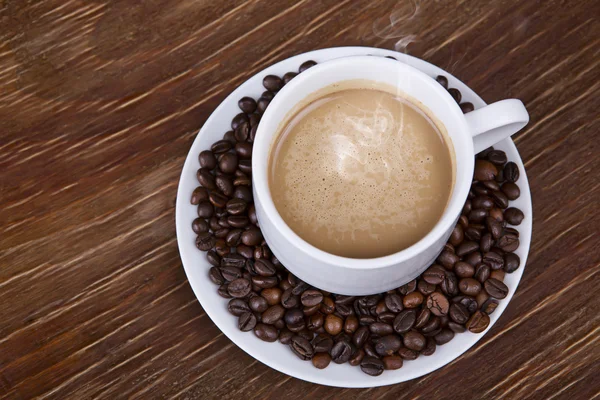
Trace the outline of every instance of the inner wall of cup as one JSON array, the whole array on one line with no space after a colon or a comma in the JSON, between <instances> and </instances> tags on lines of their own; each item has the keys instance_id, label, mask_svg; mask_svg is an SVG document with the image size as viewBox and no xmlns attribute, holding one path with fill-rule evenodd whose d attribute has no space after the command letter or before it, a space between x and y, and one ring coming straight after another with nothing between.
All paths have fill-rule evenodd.
<instances>
[{"instance_id":1,"label":"inner wall of cup","mask_svg":"<svg viewBox=\"0 0 600 400\"><path fill-rule=\"evenodd\" d=\"M433 79L399 62L390 60L376 60L367 63L364 58L357 63L349 60L345 63L328 62L309 69L288 84L275 98L263 117L257 137L261 141L255 150L259 158L255 191L261 192L266 212L277 214L277 219L289 229L278 213L273 203L268 183L270 151L277 139L277 134L289 119L298 109L309 102L325 88L346 81L370 81L392 89L392 93L400 92L410 101L429 114L430 118L444 128L453 159L454 171L454 183L452 193L444 213L432 231L418 242L402 252L412 248L425 240L430 241L434 239L432 232L436 232L434 236L444 234L440 224L444 219L454 223L461 210L471 179L473 166L473 144L461 111L449 94ZM302 240L290 229L297 240ZM459 196L463 191L465 196Z\"/></svg>"}]
</instances>

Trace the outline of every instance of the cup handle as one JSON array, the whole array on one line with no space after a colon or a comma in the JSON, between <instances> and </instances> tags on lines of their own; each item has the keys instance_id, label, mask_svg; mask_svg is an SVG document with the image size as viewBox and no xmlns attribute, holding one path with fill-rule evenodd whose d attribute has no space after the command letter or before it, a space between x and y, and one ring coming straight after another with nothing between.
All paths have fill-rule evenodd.
<instances>
[{"instance_id":1,"label":"cup handle","mask_svg":"<svg viewBox=\"0 0 600 400\"><path fill-rule=\"evenodd\" d=\"M475 154L518 132L529 122L529 115L522 102L517 99L502 100L465 114L465 117L473 138Z\"/></svg>"}]
</instances>

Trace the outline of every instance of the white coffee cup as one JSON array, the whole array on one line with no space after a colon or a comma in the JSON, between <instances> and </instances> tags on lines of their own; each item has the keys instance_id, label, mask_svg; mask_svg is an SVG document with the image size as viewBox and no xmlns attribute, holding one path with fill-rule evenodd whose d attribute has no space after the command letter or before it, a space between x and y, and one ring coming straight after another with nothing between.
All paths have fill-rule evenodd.
<instances>
[{"instance_id":1,"label":"white coffee cup","mask_svg":"<svg viewBox=\"0 0 600 400\"><path fill-rule=\"evenodd\" d=\"M379 293L398 287L416 277L436 259L456 224L468 194L474 172L474 154L517 132L529 122L529 116L522 102L516 99L502 100L464 115L457 103L443 87L431 77L404 63L389 59L371 56L353 56L333 60L314 66L291 80L272 100L260 122L253 148L252 166L254 199L257 217L263 234L271 250L287 269L304 281L318 288L339 294L360 295ZM450 200L441 218L427 235L409 248L387 256L369 259L352 259L331 254L317 248L300 238L284 221L275 207L268 185L268 164L270 151L281 125L291 113L298 111L296 106L316 91L336 83L349 80L367 80L391 86L418 102L431 115L444 126L453 148L455 164L455 182Z\"/></svg>"}]
</instances>

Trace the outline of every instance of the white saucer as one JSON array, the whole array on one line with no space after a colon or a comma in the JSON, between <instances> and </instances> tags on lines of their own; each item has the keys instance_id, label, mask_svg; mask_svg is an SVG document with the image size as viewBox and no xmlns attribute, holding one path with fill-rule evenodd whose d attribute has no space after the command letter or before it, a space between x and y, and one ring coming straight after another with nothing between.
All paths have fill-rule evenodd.
<instances>
[{"instance_id":1,"label":"white saucer","mask_svg":"<svg viewBox=\"0 0 600 400\"><path fill-rule=\"evenodd\" d=\"M199 167L198 154L220 139L230 128L231 119L240 112L236 102L246 95L257 99L263 91L262 78L270 74L281 76L290 71L296 71L304 61L313 60L319 63L336 58L354 55L392 56L432 76L443 75L448 78L449 86L460 90L464 101L469 101L478 109L486 104L474 91L447 72L422 60L389 50L363 47L341 47L308 52L282 61L258 73L232 92L217 108L205 123L196 138L187 156L180 179L176 204L176 231L182 261L186 274L194 292L207 314L228 338L253 357L270 367L297 378L321 384L340 387L372 387L393 384L416 378L433 371L452 361L473 346L487 331L480 334L465 333L457 334L451 342L437 348L432 357L421 356L413 361L405 361L401 370L385 371L378 378L365 375L358 367L353 367L348 364L339 365L332 363L324 370L317 370L310 361L302 361L280 342L268 343L261 341L251 332L241 332L237 326L237 319L227 311L227 300L218 295L216 286L208 278L209 264L204 253L195 247L195 235L191 228L192 221L197 217L196 207L190 204L191 193L198 184L195 173ZM518 183L521 190L521 197L510 204L524 211L525 218L522 224L516 228L520 231L520 246L516 252L521 260L521 267L512 274L507 274L504 282L510 289L508 296L499 305L492 315L488 331L499 318L515 292L524 270L530 245L532 229L532 210L530 190L522 161L512 139L506 139L494 147L505 151L509 160L518 164L521 173Z\"/></svg>"}]
</instances>

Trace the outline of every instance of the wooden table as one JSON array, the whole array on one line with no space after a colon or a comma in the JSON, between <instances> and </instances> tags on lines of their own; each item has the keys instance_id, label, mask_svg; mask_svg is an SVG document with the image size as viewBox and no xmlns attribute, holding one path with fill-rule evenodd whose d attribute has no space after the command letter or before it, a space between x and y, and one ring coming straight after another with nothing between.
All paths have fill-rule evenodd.
<instances>
[{"instance_id":1,"label":"wooden table","mask_svg":"<svg viewBox=\"0 0 600 400\"><path fill-rule=\"evenodd\" d=\"M411 1L251 1L235 0L211 1L171 0L123 1L78 0L12 1L0 1L0 395L6 398L270 398L301 399L427 398L588 399L600 396L598 374L600 367L600 219L599 94L600 88L598 3L593 1L419 1L417 6ZM393 386L363 390L329 388L294 379L257 362L229 341L202 311L186 279L177 250L174 221L174 203L179 174L189 147L212 110L238 85L259 70L279 60L309 50L342 45L364 45L399 49L448 69L490 102L509 97L522 98L532 116L529 126L514 137L530 178L534 210L533 242L522 282L512 302L493 329L470 351L442 369L418 379Z\"/></svg>"}]
</instances>

